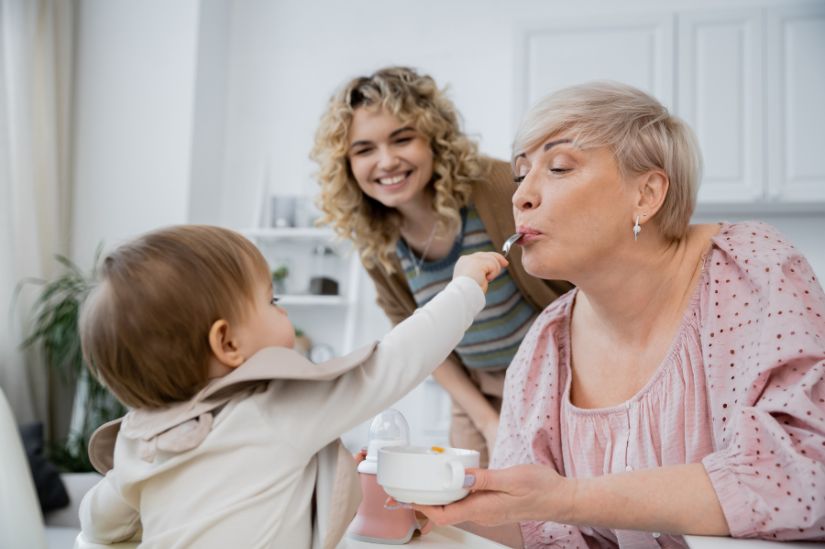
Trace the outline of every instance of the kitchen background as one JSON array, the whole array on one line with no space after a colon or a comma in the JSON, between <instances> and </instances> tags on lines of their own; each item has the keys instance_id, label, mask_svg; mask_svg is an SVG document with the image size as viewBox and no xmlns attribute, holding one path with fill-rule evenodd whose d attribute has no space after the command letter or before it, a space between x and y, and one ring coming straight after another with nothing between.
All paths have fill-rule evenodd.
<instances>
[{"instance_id":1,"label":"kitchen background","mask_svg":"<svg viewBox=\"0 0 825 549\"><path fill-rule=\"evenodd\" d=\"M558 87L597 78L619 79L651 92L695 127L707 165L696 220L760 218L778 226L807 255L819 277L825 273L825 100L825 2L805 0L659 0L595 1L481 0L353 1L80 0L75 15L71 115L71 178L70 255L79 265L90 265L98 241L112 247L125 238L161 225L190 222L219 224L244 231L264 248L275 269L285 267L284 285L289 295L285 303L296 325L311 339L316 357L343 353L384 333L390 326L375 304L371 285L344 243L328 243L329 233L309 228L314 212L307 206L317 189L308 155L317 121L329 96L344 80L389 64L407 64L432 75L451 95L484 153L506 159L518 119L529 104ZM412 443L444 442L450 409L447 397L431 380L399 403L412 428ZM338 282L338 295L307 295L310 277L326 276ZM366 443L366 423L344 437L354 449Z\"/></svg>"}]
</instances>

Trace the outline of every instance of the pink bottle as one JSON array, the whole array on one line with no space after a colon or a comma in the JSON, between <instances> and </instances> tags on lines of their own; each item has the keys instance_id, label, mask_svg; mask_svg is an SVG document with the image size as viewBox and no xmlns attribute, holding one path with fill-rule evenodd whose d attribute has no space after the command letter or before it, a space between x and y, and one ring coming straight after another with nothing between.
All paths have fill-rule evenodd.
<instances>
[{"instance_id":1,"label":"pink bottle","mask_svg":"<svg viewBox=\"0 0 825 549\"><path fill-rule=\"evenodd\" d=\"M375 417L370 427L367 458L359 464L358 469L362 492L362 500L356 515L348 529L348 536L361 541L389 544L406 544L418 529L423 535L430 530L430 523L423 527L417 519L413 510L404 508L386 509L384 505L388 497L381 486L377 482L377 457L379 448L386 446L405 445L409 444L409 427L403 415L395 409L388 409Z\"/></svg>"}]
</instances>

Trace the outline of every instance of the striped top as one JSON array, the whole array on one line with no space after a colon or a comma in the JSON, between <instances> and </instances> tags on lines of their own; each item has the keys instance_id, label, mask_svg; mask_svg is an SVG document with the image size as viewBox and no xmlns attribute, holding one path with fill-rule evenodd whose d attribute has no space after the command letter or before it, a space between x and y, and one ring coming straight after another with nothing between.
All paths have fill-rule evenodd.
<instances>
[{"instance_id":1,"label":"striped top","mask_svg":"<svg viewBox=\"0 0 825 549\"><path fill-rule=\"evenodd\" d=\"M466 367L478 369L503 369L509 365L526 333L538 313L523 297L506 268L500 275L489 284L485 307L477 317L455 350ZM471 206L462 209L462 230L449 254L444 258L433 261L423 261L413 253L401 238L398 242L396 250L415 301L419 307L423 306L447 285L452 278L455 263L460 256L480 251L496 251L475 209Z\"/></svg>"}]
</instances>

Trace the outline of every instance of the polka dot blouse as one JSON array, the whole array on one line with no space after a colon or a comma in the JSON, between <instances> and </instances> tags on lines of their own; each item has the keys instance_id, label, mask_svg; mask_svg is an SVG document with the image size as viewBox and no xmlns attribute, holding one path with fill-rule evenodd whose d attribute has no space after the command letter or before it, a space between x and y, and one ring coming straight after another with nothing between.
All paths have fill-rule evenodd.
<instances>
[{"instance_id":1,"label":"polka dot blouse","mask_svg":"<svg viewBox=\"0 0 825 549\"><path fill-rule=\"evenodd\" d=\"M750 222L721 226L706 257L701 278L666 357L647 384L627 402L610 408L580 410L570 402L570 314L576 290L570 292L543 310L523 342L507 374L504 403L492 467L500 468L523 463L548 464L567 477L587 477L652 467L701 462L708 473L733 536L775 539L825 539L825 295L805 258L770 225ZM682 547L683 538L652 533L580 527L547 522L522 522L525 547L609 547Z\"/></svg>"}]
</instances>

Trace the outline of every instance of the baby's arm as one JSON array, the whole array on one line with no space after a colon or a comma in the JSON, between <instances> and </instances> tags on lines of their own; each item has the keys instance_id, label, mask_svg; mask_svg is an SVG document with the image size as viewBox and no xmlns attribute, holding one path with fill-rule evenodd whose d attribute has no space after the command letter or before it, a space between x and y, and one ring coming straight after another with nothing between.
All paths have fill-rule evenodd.
<instances>
[{"instance_id":1,"label":"baby's arm","mask_svg":"<svg viewBox=\"0 0 825 549\"><path fill-rule=\"evenodd\" d=\"M507 262L499 253L482 252L461 257L455 267L453 281L429 302L396 326L381 340L372 356L359 367L330 382L309 382L290 391L288 398L299 408L306 408L307 402L314 402L311 417L304 416L310 427L313 423L321 447L364 420L368 419L394 403L426 378L453 350L484 305L484 294L488 281L497 277Z\"/></svg>"},{"instance_id":2,"label":"baby's arm","mask_svg":"<svg viewBox=\"0 0 825 549\"><path fill-rule=\"evenodd\" d=\"M112 543L129 540L140 530L140 519L138 511L129 505L122 497L115 484L113 473L111 470L106 476L85 495L80 505L79 514L84 541L102 543Z\"/></svg>"}]
</instances>

